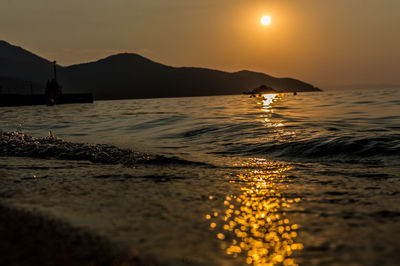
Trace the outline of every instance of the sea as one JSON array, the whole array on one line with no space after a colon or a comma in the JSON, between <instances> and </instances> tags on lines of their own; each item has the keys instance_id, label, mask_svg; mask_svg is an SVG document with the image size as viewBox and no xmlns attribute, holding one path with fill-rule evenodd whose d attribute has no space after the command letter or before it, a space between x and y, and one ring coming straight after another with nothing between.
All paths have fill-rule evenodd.
<instances>
[{"instance_id":1,"label":"sea","mask_svg":"<svg viewBox=\"0 0 400 266\"><path fill-rule=\"evenodd\" d=\"M144 265L399 265L400 252L400 88L355 89L289 94L266 94L261 97L251 97L247 95L96 101L92 104L77 104L46 106L0 107L0 203L26 210L66 222L73 228L79 228L106 239L119 249L128 251Z\"/></svg>"}]
</instances>

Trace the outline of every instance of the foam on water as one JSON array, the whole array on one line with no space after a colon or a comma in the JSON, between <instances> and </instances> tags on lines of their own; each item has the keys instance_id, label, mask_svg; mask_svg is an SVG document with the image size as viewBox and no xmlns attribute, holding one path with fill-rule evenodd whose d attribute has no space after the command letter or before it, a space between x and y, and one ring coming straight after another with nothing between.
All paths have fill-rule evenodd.
<instances>
[{"instance_id":1,"label":"foam on water","mask_svg":"<svg viewBox=\"0 0 400 266\"><path fill-rule=\"evenodd\" d=\"M99 144L88 144L67 142L60 138L54 137L50 131L48 137L38 138L26 135L20 132L0 132L0 156L10 156L27 157L47 159L78 160L89 161L94 163L113 164L121 164L128 167L131 167L137 164L165 164L204 165L206 164L188 161L174 157L167 157L160 155L152 155L133 151L126 149L121 149L111 145Z\"/></svg>"}]
</instances>

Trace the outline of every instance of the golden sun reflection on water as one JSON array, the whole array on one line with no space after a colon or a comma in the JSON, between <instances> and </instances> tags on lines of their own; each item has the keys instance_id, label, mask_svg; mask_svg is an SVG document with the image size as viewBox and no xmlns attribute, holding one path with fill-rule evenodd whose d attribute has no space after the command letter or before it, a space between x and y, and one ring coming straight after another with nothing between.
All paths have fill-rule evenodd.
<instances>
[{"instance_id":1,"label":"golden sun reflection on water","mask_svg":"<svg viewBox=\"0 0 400 266\"><path fill-rule=\"evenodd\" d=\"M284 173L292 167L287 164L264 159L254 159L241 166L245 170L230 182L240 184L240 195L229 195L224 199L225 211L217 217L218 213L206 214L206 219L210 221L210 228L216 231L216 237L224 243L223 247L228 255L235 257L243 256L247 264L260 265L297 265L292 255L294 251L303 249L303 244L296 241L298 225L289 220L285 212L293 204L301 200L297 198L286 198L281 194L286 185L283 183L288 181ZM268 127L275 128L283 126L282 121L275 119L271 121L274 103L283 99L283 94L264 94L258 103L264 113L262 122Z\"/></svg>"},{"instance_id":2,"label":"golden sun reflection on water","mask_svg":"<svg viewBox=\"0 0 400 266\"><path fill-rule=\"evenodd\" d=\"M259 265L273 265L277 264L288 265L297 265L292 257L293 251L303 249L303 244L294 242L297 234L298 225L291 222L287 217L284 209L290 208L290 205L301 199L287 199L282 195L280 191L283 186L282 182L286 179L283 173L291 168L283 164L269 161L263 161L261 169L255 170L253 168L237 176L237 179L230 182L238 182L241 186L241 194L237 196L233 195L226 196L224 203L226 207L225 213L222 220L223 225L219 226L213 221L210 225L211 228L219 228L220 232L216 233L217 238L226 242L227 246L226 253L235 257L241 254L245 256L245 259L248 264ZM258 161L256 166L260 166L260 161ZM207 219L211 219L210 215Z\"/></svg>"},{"instance_id":3,"label":"golden sun reflection on water","mask_svg":"<svg viewBox=\"0 0 400 266\"><path fill-rule=\"evenodd\" d=\"M272 121L271 119L272 113L274 113L273 107L273 103L279 101L283 100L283 95L281 94L263 94L261 98L261 101L257 104L261 105L261 110L266 113L262 116L262 121L265 125L266 126L270 128L276 128L284 126L282 122L283 121Z\"/></svg>"},{"instance_id":4,"label":"golden sun reflection on water","mask_svg":"<svg viewBox=\"0 0 400 266\"><path fill-rule=\"evenodd\" d=\"M262 97L263 101L262 103L264 107L268 108L273 102L279 98L280 98L280 95L276 94L263 94Z\"/></svg>"}]
</instances>

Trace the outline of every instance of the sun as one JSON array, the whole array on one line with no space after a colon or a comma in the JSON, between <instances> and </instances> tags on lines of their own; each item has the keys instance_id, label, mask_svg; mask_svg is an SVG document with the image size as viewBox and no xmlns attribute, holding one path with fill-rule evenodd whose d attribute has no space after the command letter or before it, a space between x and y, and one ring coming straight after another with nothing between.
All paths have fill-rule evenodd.
<instances>
[{"instance_id":1,"label":"sun","mask_svg":"<svg viewBox=\"0 0 400 266\"><path fill-rule=\"evenodd\" d=\"M269 25L271 22L271 17L267 15L263 16L261 19L261 23L265 26Z\"/></svg>"}]
</instances>

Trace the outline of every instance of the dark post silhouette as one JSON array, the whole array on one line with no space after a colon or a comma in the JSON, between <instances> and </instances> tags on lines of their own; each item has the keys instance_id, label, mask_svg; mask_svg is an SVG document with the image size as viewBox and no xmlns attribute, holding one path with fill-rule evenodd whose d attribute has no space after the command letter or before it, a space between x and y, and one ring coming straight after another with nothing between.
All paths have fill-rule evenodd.
<instances>
[{"instance_id":1,"label":"dark post silhouette","mask_svg":"<svg viewBox=\"0 0 400 266\"><path fill-rule=\"evenodd\" d=\"M46 102L47 105L53 105L60 102L60 100L62 96L62 92L61 87L58 83L57 80L56 65L56 61L53 62L54 75L54 79L50 81L47 82L47 85L45 90Z\"/></svg>"},{"instance_id":2,"label":"dark post silhouette","mask_svg":"<svg viewBox=\"0 0 400 266\"><path fill-rule=\"evenodd\" d=\"M56 61L53 61L54 71L54 80L57 81L56 68Z\"/></svg>"}]
</instances>

